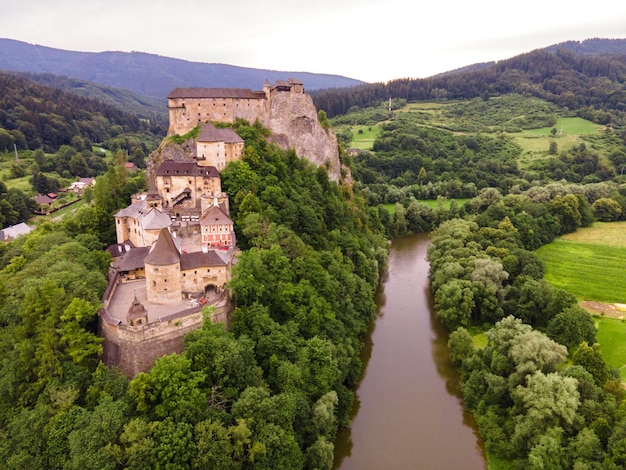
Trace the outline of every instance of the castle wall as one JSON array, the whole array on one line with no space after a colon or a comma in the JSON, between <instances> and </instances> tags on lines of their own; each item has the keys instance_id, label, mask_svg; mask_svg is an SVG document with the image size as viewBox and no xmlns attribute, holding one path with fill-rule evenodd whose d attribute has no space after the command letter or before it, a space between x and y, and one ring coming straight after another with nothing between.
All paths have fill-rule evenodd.
<instances>
[{"instance_id":1,"label":"castle wall","mask_svg":"<svg viewBox=\"0 0 626 470\"><path fill-rule=\"evenodd\" d=\"M269 122L269 107L266 99L242 98L226 98L169 98L168 103L170 122L169 135L177 134L184 135L197 126L199 122L215 121L233 123L236 119L241 118L253 123L258 119L265 125Z\"/></svg>"},{"instance_id":2,"label":"castle wall","mask_svg":"<svg viewBox=\"0 0 626 470\"><path fill-rule=\"evenodd\" d=\"M197 145L198 149L197 152L198 164L202 166L212 166L216 168L220 171L224 168L227 162L226 157L226 147L224 142L202 142Z\"/></svg>"},{"instance_id":3,"label":"castle wall","mask_svg":"<svg viewBox=\"0 0 626 470\"><path fill-rule=\"evenodd\" d=\"M216 287L219 292L223 291L230 278L229 274L230 266L215 266L213 267L200 267L182 271L181 275L182 283L182 290L185 292L198 292L203 291L205 287L211 285Z\"/></svg>"},{"instance_id":4,"label":"castle wall","mask_svg":"<svg viewBox=\"0 0 626 470\"><path fill-rule=\"evenodd\" d=\"M206 245L219 246L228 246L232 245L232 232L233 228L232 225L220 224L213 224L211 225L201 225L202 243Z\"/></svg>"},{"instance_id":5,"label":"castle wall","mask_svg":"<svg viewBox=\"0 0 626 470\"><path fill-rule=\"evenodd\" d=\"M122 243L128 240L138 247L143 246L150 246L155 242L159 235L160 229L148 230L144 230L140 222L136 219L132 217L116 217L116 229L117 243Z\"/></svg>"},{"instance_id":6,"label":"castle wall","mask_svg":"<svg viewBox=\"0 0 626 470\"><path fill-rule=\"evenodd\" d=\"M103 349L103 362L110 366L116 366L130 378L141 372L147 372L159 357L176 352L181 353L184 348L184 336L188 333L201 327L203 321L202 306L186 313L186 314L136 327L112 323L101 318L99 335L105 338ZM216 310L211 319L212 323L221 322L228 325L228 318L231 307L230 302L227 298L225 301L215 306Z\"/></svg>"},{"instance_id":7,"label":"castle wall","mask_svg":"<svg viewBox=\"0 0 626 470\"><path fill-rule=\"evenodd\" d=\"M244 147L244 142L238 143L228 143L225 145L226 163L227 164L233 161L239 160L243 157ZM218 171L219 170L223 169L218 167Z\"/></svg>"},{"instance_id":8,"label":"castle wall","mask_svg":"<svg viewBox=\"0 0 626 470\"><path fill-rule=\"evenodd\" d=\"M124 217L116 217L116 235L117 243L123 243L129 239L129 229L128 218ZM133 244L135 243L133 240Z\"/></svg>"},{"instance_id":9,"label":"castle wall","mask_svg":"<svg viewBox=\"0 0 626 470\"><path fill-rule=\"evenodd\" d=\"M220 177L209 177L189 175L174 176L156 176L155 183L158 193L162 196L165 208L174 209L174 199L186 189L190 189L190 198L183 201L176 207L187 208L193 208L200 207L200 198L202 194L209 193L213 194L222 193Z\"/></svg>"}]
</instances>

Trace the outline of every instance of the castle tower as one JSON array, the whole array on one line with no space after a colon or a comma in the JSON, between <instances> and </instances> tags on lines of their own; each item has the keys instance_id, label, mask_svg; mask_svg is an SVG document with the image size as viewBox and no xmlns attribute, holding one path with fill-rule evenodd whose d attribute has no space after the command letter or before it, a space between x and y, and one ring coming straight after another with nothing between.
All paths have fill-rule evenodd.
<instances>
[{"instance_id":1,"label":"castle tower","mask_svg":"<svg viewBox=\"0 0 626 470\"><path fill-rule=\"evenodd\" d=\"M140 327L142 328L146 326L148 322L148 315L147 311L141 302L135 296L127 315L127 324L132 327Z\"/></svg>"},{"instance_id":2,"label":"castle tower","mask_svg":"<svg viewBox=\"0 0 626 470\"><path fill-rule=\"evenodd\" d=\"M268 79L266 79L263 86L263 91L265 94L267 99L269 100L270 96L270 92L271 88Z\"/></svg>"},{"instance_id":3,"label":"castle tower","mask_svg":"<svg viewBox=\"0 0 626 470\"><path fill-rule=\"evenodd\" d=\"M182 298L182 288L180 255L174 243L172 236L167 228L162 228L160 234L156 242L144 261L145 267L147 302L162 305L170 305L179 303Z\"/></svg>"},{"instance_id":4,"label":"castle tower","mask_svg":"<svg viewBox=\"0 0 626 470\"><path fill-rule=\"evenodd\" d=\"M153 207L162 212L162 199L158 192L154 178L149 178L148 186L148 190L146 196L147 207L149 208Z\"/></svg>"}]
</instances>

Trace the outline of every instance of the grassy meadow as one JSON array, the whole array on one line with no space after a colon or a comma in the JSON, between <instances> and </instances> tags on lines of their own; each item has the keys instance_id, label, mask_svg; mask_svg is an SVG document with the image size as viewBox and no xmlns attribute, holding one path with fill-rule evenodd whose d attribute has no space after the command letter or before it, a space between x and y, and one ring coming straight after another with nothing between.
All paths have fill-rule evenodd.
<instances>
[{"instance_id":1,"label":"grassy meadow","mask_svg":"<svg viewBox=\"0 0 626 470\"><path fill-rule=\"evenodd\" d=\"M623 340L626 338L626 322L620 319L601 317L596 317L594 320L598 329L597 338L599 344L604 358L608 365L619 371L622 381L626 382L626 341Z\"/></svg>"},{"instance_id":2,"label":"grassy meadow","mask_svg":"<svg viewBox=\"0 0 626 470\"><path fill-rule=\"evenodd\" d=\"M353 139L351 142L350 147L355 148L362 150L371 150L374 142L380 133L381 127L377 124L378 125L366 126L354 126L352 130L353 134Z\"/></svg>"},{"instance_id":3,"label":"grassy meadow","mask_svg":"<svg viewBox=\"0 0 626 470\"><path fill-rule=\"evenodd\" d=\"M626 252L626 248L595 243L558 239L553 242L538 249L536 253L539 259L544 262L546 271L545 279L556 287L572 293L581 300L590 300L611 303L626 303Z\"/></svg>"},{"instance_id":4,"label":"grassy meadow","mask_svg":"<svg viewBox=\"0 0 626 470\"><path fill-rule=\"evenodd\" d=\"M462 206L468 199L464 198L449 199L445 199L429 200L419 200L418 202L428 205L430 208L435 209L443 208L448 209L450 208L452 201L456 201L458 207ZM395 214L395 208L396 204L384 204L384 207L388 210L391 215Z\"/></svg>"},{"instance_id":5,"label":"grassy meadow","mask_svg":"<svg viewBox=\"0 0 626 470\"><path fill-rule=\"evenodd\" d=\"M590 227L580 229L540 248L536 253L546 266L546 279L553 285L574 294L581 300L590 300L608 303L626 303L626 226L626 222L601 223L597 222ZM597 339L606 362L613 368L619 371L622 381L626 382L626 324L623 319L596 316L594 320L598 329Z\"/></svg>"}]
</instances>

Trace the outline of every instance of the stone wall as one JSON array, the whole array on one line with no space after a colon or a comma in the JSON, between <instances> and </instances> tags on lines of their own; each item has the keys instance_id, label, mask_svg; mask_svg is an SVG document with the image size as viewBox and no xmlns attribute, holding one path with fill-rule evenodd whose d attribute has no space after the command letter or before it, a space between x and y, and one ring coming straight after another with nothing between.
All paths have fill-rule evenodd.
<instances>
[{"instance_id":1,"label":"stone wall","mask_svg":"<svg viewBox=\"0 0 626 470\"><path fill-rule=\"evenodd\" d=\"M102 361L109 366L116 366L130 378L141 372L147 372L159 357L174 353L181 353L184 348L184 336L188 333L201 327L203 321L202 306L171 318L165 318L159 321L135 327L108 321L105 313L101 312L100 327L99 335L105 338ZM228 324L231 302L227 299L220 304L216 305L216 311L210 320L214 323L220 322Z\"/></svg>"},{"instance_id":2,"label":"stone wall","mask_svg":"<svg viewBox=\"0 0 626 470\"><path fill-rule=\"evenodd\" d=\"M267 126L269 119L269 111L266 99L228 98L213 98L209 99L203 98L169 98L170 125L168 135L178 134L183 136L197 126L199 121L203 122L212 121L233 123L236 119L241 118L253 123L258 119Z\"/></svg>"},{"instance_id":3,"label":"stone wall","mask_svg":"<svg viewBox=\"0 0 626 470\"><path fill-rule=\"evenodd\" d=\"M169 265L153 265L145 263L146 286L147 302L159 305L174 305L181 302L182 295L182 285L180 263Z\"/></svg>"}]
</instances>

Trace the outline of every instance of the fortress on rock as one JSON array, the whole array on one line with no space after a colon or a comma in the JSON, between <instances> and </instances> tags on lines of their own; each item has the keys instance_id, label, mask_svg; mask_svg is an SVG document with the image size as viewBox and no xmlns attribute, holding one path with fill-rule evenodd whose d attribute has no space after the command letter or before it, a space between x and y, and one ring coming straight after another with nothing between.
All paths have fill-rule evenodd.
<instances>
[{"instance_id":1,"label":"fortress on rock","mask_svg":"<svg viewBox=\"0 0 626 470\"><path fill-rule=\"evenodd\" d=\"M262 91L232 89L176 88L168 97L170 121L169 134L185 135L197 126L200 130L195 142L174 158L152 159L147 192L133 196L130 205L115 214L117 244L109 248L114 257L109 274L109 284L104 296L99 325L100 335L104 337L103 360L108 366L117 366L130 377L149 369L157 358L163 355L182 351L184 335L202 325L204 306L211 306L212 321L228 323L232 300L227 286L236 252L236 239L229 211L228 195L222 191L220 172L227 164L242 157L245 143L231 128L216 128L211 122L232 122L241 118L253 123L258 120L273 132L269 139L285 148L294 148L297 154L327 168L331 178L338 180L340 176L337 144L334 135L321 128L312 101L298 80L290 79L270 85L266 82Z\"/></svg>"}]
</instances>

